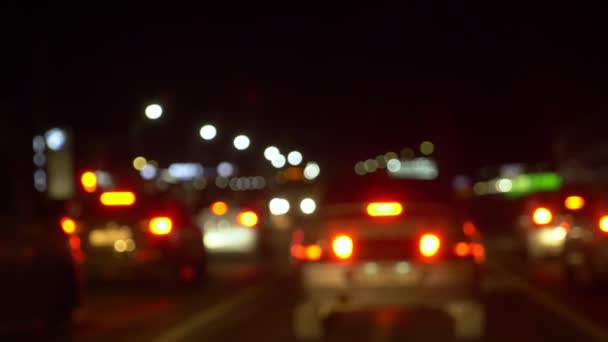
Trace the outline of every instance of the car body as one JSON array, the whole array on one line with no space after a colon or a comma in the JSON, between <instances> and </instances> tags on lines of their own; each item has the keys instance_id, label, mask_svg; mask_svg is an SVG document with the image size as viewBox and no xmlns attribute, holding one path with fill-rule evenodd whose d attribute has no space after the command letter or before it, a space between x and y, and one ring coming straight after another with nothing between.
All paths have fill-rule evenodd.
<instances>
[{"instance_id":1,"label":"car body","mask_svg":"<svg viewBox=\"0 0 608 342\"><path fill-rule=\"evenodd\" d=\"M85 277L89 281L112 279L135 279L158 277L171 280L190 281L204 278L206 274L206 255L202 240L201 230L194 222L190 213L181 202L169 197L137 195L128 191L103 192L92 201L78 203L62 221L63 227L79 247L79 255Z\"/></svg>"},{"instance_id":2,"label":"car body","mask_svg":"<svg viewBox=\"0 0 608 342\"><path fill-rule=\"evenodd\" d=\"M9 224L0 217L3 228L0 232L0 287L2 307L0 311L0 336L27 335L31 337L64 337L68 334L73 312L79 305L81 296L80 282L68 238L60 229L58 222L13 222Z\"/></svg>"},{"instance_id":3,"label":"car body","mask_svg":"<svg viewBox=\"0 0 608 342\"><path fill-rule=\"evenodd\" d=\"M371 310L387 307L414 309L423 308L442 310L454 318L454 331L457 336L465 338L478 338L483 335L485 326L484 307L478 297L480 289L484 251L477 230L471 222L452 216L449 209L434 205L405 205L404 213L390 214L391 208L403 208L398 202L378 203L350 203L326 208L329 212L317 221L295 232L290 250L297 268L300 295L293 316L293 330L296 337L303 340L321 339L324 334L324 321L332 314Z\"/></svg>"}]
</instances>

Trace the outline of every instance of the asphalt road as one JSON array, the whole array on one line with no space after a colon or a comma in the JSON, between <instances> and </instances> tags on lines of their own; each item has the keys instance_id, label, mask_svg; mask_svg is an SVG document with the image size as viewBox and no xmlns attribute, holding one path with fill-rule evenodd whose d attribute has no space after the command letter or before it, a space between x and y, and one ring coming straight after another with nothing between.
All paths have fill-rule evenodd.
<instances>
[{"instance_id":1,"label":"asphalt road","mask_svg":"<svg viewBox=\"0 0 608 342\"><path fill-rule=\"evenodd\" d=\"M294 302L293 285L288 278L267 273L262 267L249 266L233 268L216 273L213 281L203 288L179 289L144 288L100 289L88 293L84 306L78 311L73 330L74 341L181 341L291 341L290 322L291 309ZM608 339L608 318L605 314L608 303L608 291L576 292L561 280L559 268L550 263L536 264L524 264L510 257L498 256L489 261L484 300L488 311L488 341L512 341L523 340L546 341L580 341ZM405 339L431 341L452 341L451 324L448 318L433 312L399 312L387 310L337 317L332 321L327 341L400 341Z\"/></svg>"}]
</instances>

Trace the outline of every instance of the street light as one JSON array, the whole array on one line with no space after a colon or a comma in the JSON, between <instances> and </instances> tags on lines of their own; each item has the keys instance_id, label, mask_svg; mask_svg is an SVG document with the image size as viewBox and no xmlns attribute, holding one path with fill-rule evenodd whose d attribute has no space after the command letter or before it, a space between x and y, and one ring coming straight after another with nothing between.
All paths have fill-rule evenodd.
<instances>
[{"instance_id":1,"label":"street light","mask_svg":"<svg viewBox=\"0 0 608 342\"><path fill-rule=\"evenodd\" d=\"M275 146L268 146L264 151L264 157L269 161L273 161L280 153L279 149Z\"/></svg>"},{"instance_id":2,"label":"street light","mask_svg":"<svg viewBox=\"0 0 608 342\"><path fill-rule=\"evenodd\" d=\"M320 173L320 169L319 165L315 162L309 162L305 167L303 173L304 177L309 180L312 180L318 177Z\"/></svg>"},{"instance_id":3,"label":"street light","mask_svg":"<svg viewBox=\"0 0 608 342\"><path fill-rule=\"evenodd\" d=\"M202 139L207 140L211 140L215 138L217 134L217 130L215 126L208 124L203 126L202 126L199 132L200 135Z\"/></svg>"},{"instance_id":4,"label":"street light","mask_svg":"<svg viewBox=\"0 0 608 342\"><path fill-rule=\"evenodd\" d=\"M287 159L290 165L296 166L300 164L302 162L303 158L302 154L298 151L293 151L288 154Z\"/></svg>"},{"instance_id":5,"label":"street light","mask_svg":"<svg viewBox=\"0 0 608 342\"><path fill-rule=\"evenodd\" d=\"M237 150L244 150L248 148L250 144L250 139L245 135L237 135L239 136L235 137L233 142L234 146Z\"/></svg>"},{"instance_id":6,"label":"street light","mask_svg":"<svg viewBox=\"0 0 608 342\"><path fill-rule=\"evenodd\" d=\"M277 168L281 168L285 166L286 162L286 157L280 154L272 160L272 163L273 167Z\"/></svg>"},{"instance_id":7,"label":"street light","mask_svg":"<svg viewBox=\"0 0 608 342\"><path fill-rule=\"evenodd\" d=\"M163 111L161 106L157 104L150 104L152 105L148 105L145 109L145 114L149 119L154 120L159 119L162 115Z\"/></svg>"}]
</instances>

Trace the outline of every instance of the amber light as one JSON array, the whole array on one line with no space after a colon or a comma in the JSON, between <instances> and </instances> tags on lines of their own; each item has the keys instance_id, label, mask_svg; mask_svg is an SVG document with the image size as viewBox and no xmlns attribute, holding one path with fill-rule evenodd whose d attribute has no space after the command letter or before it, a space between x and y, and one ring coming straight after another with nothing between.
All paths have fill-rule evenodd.
<instances>
[{"instance_id":1,"label":"amber light","mask_svg":"<svg viewBox=\"0 0 608 342\"><path fill-rule=\"evenodd\" d=\"M97 177L94 172L90 171L89 171L82 173L81 179L81 183L85 191L91 193L96 191L97 187Z\"/></svg>"},{"instance_id":2,"label":"amber light","mask_svg":"<svg viewBox=\"0 0 608 342\"><path fill-rule=\"evenodd\" d=\"M214 202L211 206L211 210L214 215L218 216L222 216L226 214L228 210L228 206L225 202L221 201L216 201L218 202Z\"/></svg>"},{"instance_id":3,"label":"amber light","mask_svg":"<svg viewBox=\"0 0 608 342\"><path fill-rule=\"evenodd\" d=\"M533 214L533 219L536 224L543 225L548 224L553 220L553 216L552 212L548 209L543 207L540 207L535 210Z\"/></svg>"},{"instance_id":4,"label":"amber light","mask_svg":"<svg viewBox=\"0 0 608 342\"><path fill-rule=\"evenodd\" d=\"M464 257L468 256L472 253L471 248L468 243L464 242L458 242L454 247L454 254L459 257Z\"/></svg>"},{"instance_id":5,"label":"amber light","mask_svg":"<svg viewBox=\"0 0 608 342\"><path fill-rule=\"evenodd\" d=\"M332 244L332 249L337 258L344 260L351 257L353 253L353 241L349 236L345 235L340 235L333 239Z\"/></svg>"},{"instance_id":6,"label":"amber light","mask_svg":"<svg viewBox=\"0 0 608 342\"><path fill-rule=\"evenodd\" d=\"M151 219L149 224L149 228L150 232L156 235L165 235L169 234L172 230L173 224L171 219L167 217L156 217L152 219Z\"/></svg>"},{"instance_id":7,"label":"amber light","mask_svg":"<svg viewBox=\"0 0 608 342\"><path fill-rule=\"evenodd\" d=\"M296 244L291 247L291 253L293 257L297 259L302 260L316 261L320 259L322 255L322 250L320 246L316 244L306 246L304 245Z\"/></svg>"},{"instance_id":8,"label":"amber light","mask_svg":"<svg viewBox=\"0 0 608 342\"><path fill-rule=\"evenodd\" d=\"M569 196L565 199L564 203L565 207L570 210L577 210L582 209L585 205L585 201L583 197L579 196Z\"/></svg>"},{"instance_id":9,"label":"amber light","mask_svg":"<svg viewBox=\"0 0 608 342\"><path fill-rule=\"evenodd\" d=\"M368 215L376 217L379 216L397 216L401 214L403 210L402 204L395 202L384 202L382 203L370 203L367 207L367 211Z\"/></svg>"},{"instance_id":10,"label":"amber light","mask_svg":"<svg viewBox=\"0 0 608 342\"><path fill-rule=\"evenodd\" d=\"M61 226L63 231L67 234L73 234L76 230L77 225L76 224L74 220L68 217L63 217L60 221Z\"/></svg>"},{"instance_id":11,"label":"amber light","mask_svg":"<svg viewBox=\"0 0 608 342\"><path fill-rule=\"evenodd\" d=\"M257 214L252 211L244 211L237 216L237 219L240 224L246 227L254 227L258 222L258 218Z\"/></svg>"},{"instance_id":12,"label":"amber light","mask_svg":"<svg viewBox=\"0 0 608 342\"><path fill-rule=\"evenodd\" d=\"M134 193L130 192L103 192L100 197L100 201L103 205L110 206L129 206L135 203L136 198Z\"/></svg>"}]
</instances>

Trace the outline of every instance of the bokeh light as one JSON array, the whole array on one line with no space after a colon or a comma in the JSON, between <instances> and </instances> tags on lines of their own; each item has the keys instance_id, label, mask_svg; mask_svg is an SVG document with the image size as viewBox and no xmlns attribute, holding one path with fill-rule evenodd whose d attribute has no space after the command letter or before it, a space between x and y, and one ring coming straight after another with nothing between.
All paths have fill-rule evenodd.
<instances>
[{"instance_id":1,"label":"bokeh light","mask_svg":"<svg viewBox=\"0 0 608 342\"><path fill-rule=\"evenodd\" d=\"M250 139L245 135L239 135L235 137L233 143L234 147L238 150L243 150L247 149L250 145Z\"/></svg>"},{"instance_id":2,"label":"bokeh light","mask_svg":"<svg viewBox=\"0 0 608 342\"><path fill-rule=\"evenodd\" d=\"M288 200L281 198L273 198L269 203L269 209L272 215L283 215L289 212L290 206Z\"/></svg>"},{"instance_id":3,"label":"bokeh light","mask_svg":"<svg viewBox=\"0 0 608 342\"><path fill-rule=\"evenodd\" d=\"M306 165L303 172L304 177L308 180L313 180L317 178L320 174L320 166L315 162L310 162L306 164Z\"/></svg>"},{"instance_id":4,"label":"bokeh light","mask_svg":"<svg viewBox=\"0 0 608 342\"><path fill-rule=\"evenodd\" d=\"M211 140L215 138L217 134L217 129L212 125L208 124L203 126L202 126L199 132L200 135L202 139L207 140Z\"/></svg>"},{"instance_id":5,"label":"bokeh light","mask_svg":"<svg viewBox=\"0 0 608 342\"><path fill-rule=\"evenodd\" d=\"M311 214L315 212L316 208L316 203L313 199L309 198L306 198L300 201L300 210L305 214Z\"/></svg>"},{"instance_id":6,"label":"bokeh light","mask_svg":"<svg viewBox=\"0 0 608 342\"><path fill-rule=\"evenodd\" d=\"M268 146L264 151L264 156L268 161L272 161L281 154L278 148L274 146Z\"/></svg>"},{"instance_id":7,"label":"bokeh light","mask_svg":"<svg viewBox=\"0 0 608 342\"><path fill-rule=\"evenodd\" d=\"M272 161L272 166L276 168L281 168L285 166L286 164L286 157L280 154L279 155L275 157Z\"/></svg>"},{"instance_id":8,"label":"bokeh light","mask_svg":"<svg viewBox=\"0 0 608 342\"><path fill-rule=\"evenodd\" d=\"M146 166L147 162L146 158L142 157L143 156L139 156L133 159L133 166L137 171L141 171Z\"/></svg>"},{"instance_id":9,"label":"bokeh light","mask_svg":"<svg viewBox=\"0 0 608 342\"><path fill-rule=\"evenodd\" d=\"M429 155L433 153L435 148L433 143L429 141L425 141L421 143L420 148L420 152L424 155Z\"/></svg>"},{"instance_id":10,"label":"bokeh light","mask_svg":"<svg viewBox=\"0 0 608 342\"><path fill-rule=\"evenodd\" d=\"M293 151L288 154L287 159L290 165L296 166L302 163L303 159L303 158L302 154L298 151Z\"/></svg>"},{"instance_id":11,"label":"bokeh light","mask_svg":"<svg viewBox=\"0 0 608 342\"><path fill-rule=\"evenodd\" d=\"M157 104L149 104L145 109L145 114L149 119L154 120L155 120L161 117L163 113L163 110L161 106Z\"/></svg>"}]
</instances>

